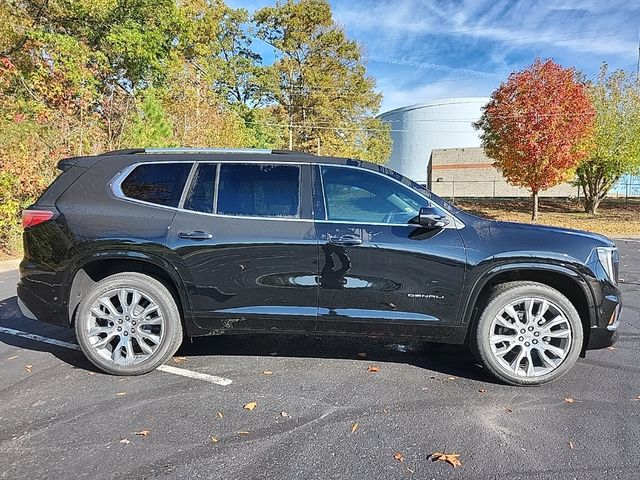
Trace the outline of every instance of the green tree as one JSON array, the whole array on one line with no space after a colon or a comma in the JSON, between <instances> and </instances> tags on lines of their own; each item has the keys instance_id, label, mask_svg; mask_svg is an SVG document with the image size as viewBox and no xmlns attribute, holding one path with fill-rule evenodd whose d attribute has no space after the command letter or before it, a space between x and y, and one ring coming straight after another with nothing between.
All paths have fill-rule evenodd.
<instances>
[{"instance_id":1,"label":"green tree","mask_svg":"<svg viewBox=\"0 0 640 480\"><path fill-rule=\"evenodd\" d=\"M583 191L583 204L586 212L596 215L598 207L609 191L624 174L640 174L640 94L631 76L620 70L609 73L607 65L603 64L596 82L590 86L589 93L596 111L594 134L588 156L577 168L577 183Z\"/></svg>"},{"instance_id":2,"label":"green tree","mask_svg":"<svg viewBox=\"0 0 640 480\"><path fill-rule=\"evenodd\" d=\"M275 60L271 67L278 84L272 93L279 107L276 112L281 125L286 125L289 147L315 153L319 149L324 154L364 157L379 162L385 162L390 155L391 143L388 129L374 115L380 107L381 95L374 91L375 81L366 75L360 48L356 42L348 39L344 31L333 20L330 6L326 0L288 0L271 7L266 7L256 12L254 18L257 29L257 36L274 48Z\"/></svg>"},{"instance_id":3,"label":"green tree","mask_svg":"<svg viewBox=\"0 0 640 480\"><path fill-rule=\"evenodd\" d=\"M139 110L136 114L127 133L125 133L125 142L132 147L167 147L172 145L173 141L173 131L171 123L167 119L161 100L154 89L148 89L145 93L143 101Z\"/></svg>"}]
</instances>

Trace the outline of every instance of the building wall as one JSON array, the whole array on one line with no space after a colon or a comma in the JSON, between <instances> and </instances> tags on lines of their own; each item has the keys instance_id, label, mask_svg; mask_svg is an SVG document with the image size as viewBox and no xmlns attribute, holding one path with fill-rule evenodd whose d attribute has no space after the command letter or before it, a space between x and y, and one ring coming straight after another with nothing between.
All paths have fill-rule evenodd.
<instances>
[{"instance_id":1,"label":"building wall","mask_svg":"<svg viewBox=\"0 0 640 480\"><path fill-rule=\"evenodd\" d=\"M427 183L429 161L433 149L463 147L480 147L479 132L473 128L473 123L480 118L482 108L490 98L481 97L438 99L432 102L400 108L381 114L378 118L390 124L393 146L389 167L420 183Z\"/></svg>"},{"instance_id":2,"label":"building wall","mask_svg":"<svg viewBox=\"0 0 640 480\"><path fill-rule=\"evenodd\" d=\"M493 160L486 156L481 147L464 148L434 149L431 156L428 186L437 195L448 198L475 197L518 197L529 196L530 192L524 188L514 187L508 184L500 172L493 165ZM574 197L578 195L578 188L565 183L539 193L541 197Z\"/></svg>"}]
</instances>

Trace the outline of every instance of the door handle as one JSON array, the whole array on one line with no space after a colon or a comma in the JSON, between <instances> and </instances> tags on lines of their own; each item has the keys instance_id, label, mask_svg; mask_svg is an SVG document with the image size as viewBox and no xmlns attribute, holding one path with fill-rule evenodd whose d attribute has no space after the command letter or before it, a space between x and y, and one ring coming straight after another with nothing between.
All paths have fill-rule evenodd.
<instances>
[{"instance_id":1,"label":"door handle","mask_svg":"<svg viewBox=\"0 0 640 480\"><path fill-rule=\"evenodd\" d=\"M180 232L178 233L178 237L183 239L200 240L205 240L213 238L213 235L207 232L201 231L192 231L190 232Z\"/></svg>"},{"instance_id":2,"label":"door handle","mask_svg":"<svg viewBox=\"0 0 640 480\"><path fill-rule=\"evenodd\" d=\"M335 236L328 235L328 242L335 245L350 246L358 245L362 244L362 240L359 236L350 234L345 234L347 235Z\"/></svg>"}]
</instances>

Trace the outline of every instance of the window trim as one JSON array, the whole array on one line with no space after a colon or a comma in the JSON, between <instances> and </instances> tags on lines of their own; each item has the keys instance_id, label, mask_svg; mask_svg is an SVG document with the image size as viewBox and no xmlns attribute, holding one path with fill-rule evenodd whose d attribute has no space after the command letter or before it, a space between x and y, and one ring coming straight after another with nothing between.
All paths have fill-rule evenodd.
<instances>
[{"instance_id":1,"label":"window trim","mask_svg":"<svg viewBox=\"0 0 640 480\"><path fill-rule=\"evenodd\" d=\"M228 163L271 164L294 165L316 167L327 166L341 168L350 168L372 173L397 183L405 188L412 188L392 177L377 171L354 165L329 164L321 162L301 161L243 160L239 162L233 159L207 160L189 159L191 160L154 161L136 162L116 173L110 183L110 188L115 197L125 201L142 204L158 208L168 209L192 214L226 218L232 218L256 220L271 220L346 224L358 224L358 222L325 220L312 218L261 217L222 215L214 213L197 212L180 208L161 205L130 198L123 194L120 186L129 173L139 165L156 164L190 163L194 164L205 163L218 163L218 179L221 164ZM464 222L451 213L438 206L439 209L443 210L450 222L444 229L460 229L465 227ZM367 225L418 228L418 224L407 224L373 223L361 222L360 225ZM432 201L418 190L413 190L431 205L435 205ZM217 209L217 189L214 195ZM324 192L324 185L321 193L325 203ZM325 219L327 214L325 209Z\"/></svg>"},{"instance_id":2,"label":"window trim","mask_svg":"<svg viewBox=\"0 0 640 480\"><path fill-rule=\"evenodd\" d=\"M163 162L139 162L129 165L118 173L116 175L109 184L112 192L117 198L131 202L167 209L178 210L181 208L185 192L189 184L191 176L194 170L195 161L189 161ZM187 175L184 186L179 198L179 202L177 207L169 206L133 198L125 195L122 189L122 184L137 167L143 165L168 164L175 164L178 163L189 163L193 164Z\"/></svg>"}]
</instances>

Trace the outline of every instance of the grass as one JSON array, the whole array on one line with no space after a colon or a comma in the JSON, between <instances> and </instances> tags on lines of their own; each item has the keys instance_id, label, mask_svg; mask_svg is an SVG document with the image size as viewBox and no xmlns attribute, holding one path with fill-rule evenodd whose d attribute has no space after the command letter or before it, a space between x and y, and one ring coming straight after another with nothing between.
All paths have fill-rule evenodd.
<instances>
[{"instance_id":1,"label":"grass","mask_svg":"<svg viewBox=\"0 0 640 480\"><path fill-rule=\"evenodd\" d=\"M631 199L627 201L615 199L607 199L600 206L596 215L585 213L581 204L575 199L540 198L538 224L556 226L589 231L613 237L627 237L640 236L640 199ZM531 223L531 199L515 198L511 199L474 199L456 200L456 206L480 216L499 220Z\"/></svg>"}]
</instances>

